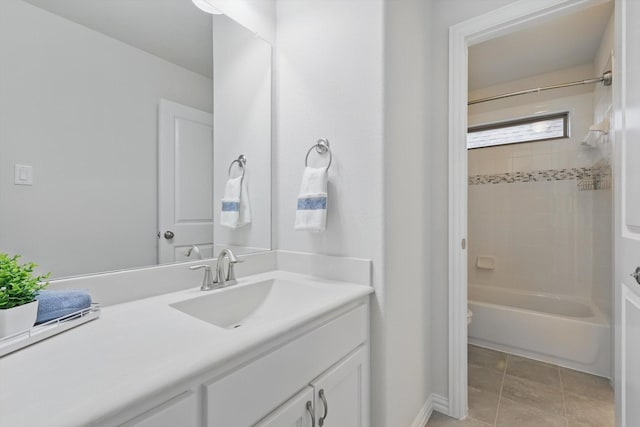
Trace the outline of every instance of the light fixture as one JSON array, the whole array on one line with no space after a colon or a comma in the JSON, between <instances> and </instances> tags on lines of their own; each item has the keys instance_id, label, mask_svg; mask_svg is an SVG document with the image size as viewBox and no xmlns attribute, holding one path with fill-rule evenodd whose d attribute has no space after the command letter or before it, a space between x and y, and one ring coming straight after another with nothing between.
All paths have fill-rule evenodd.
<instances>
[{"instance_id":1,"label":"light fixture","mask_svg":"<svg viewBox=\"0 0 640 427\"><path fill-rule=\"evenodd\" d=\"M201 10L209 14L220 15L224 13L218 9L211 4L210 1L206 0L192 0L193 4Z\"/></svg>"}]
</instances>

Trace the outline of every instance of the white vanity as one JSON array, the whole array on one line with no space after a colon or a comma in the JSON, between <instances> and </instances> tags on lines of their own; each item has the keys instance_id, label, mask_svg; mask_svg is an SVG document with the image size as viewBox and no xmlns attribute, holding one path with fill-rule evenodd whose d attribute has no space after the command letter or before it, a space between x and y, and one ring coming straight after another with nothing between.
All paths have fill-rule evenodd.
<instances>
[{"instance_id":1,"label":"white vanity","mask_svg":"<svg viewBox=\"0 0 640 427\"><path fill-rule=\"evenodd\" d=\"M0 424L8 426L74 426L78 425L159 427L164 426L194 427L307 426L365 427L369 425L369 295L372 287L280 271L272 271L242 278L233 286L207 292L195 288L106 307L100 319L0 359Z\"/></svg>"}]
</instances>

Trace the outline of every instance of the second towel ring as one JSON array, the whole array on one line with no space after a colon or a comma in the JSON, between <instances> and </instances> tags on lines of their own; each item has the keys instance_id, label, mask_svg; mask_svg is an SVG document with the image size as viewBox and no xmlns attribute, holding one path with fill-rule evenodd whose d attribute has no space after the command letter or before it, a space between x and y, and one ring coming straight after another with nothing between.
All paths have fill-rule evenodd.
<instances>
[{"instance_id":1,"label":"second towel ring","mask_svg":"<svg viewBox=\"0 0 640 427\"><path fill-rule=\"evenodd\" d=\"M305 167L308 167L308 159L311 152L315 148L316 152L321 155L328 153L329 155L329 162L326 167L327 171L331 165L332 161L332 153L330 147L329 141L325 138L321 138L309 149L306 155L305 160Z\"/></svg>"},{"instance_id":2,"label":"second towel ring","mask_svg":"<svg viewBox=\"0 0 640 427\"><path fill-rule=\"evenodd\" d=\"M232 176L231 175L231 172L233 165L237 163L240 168L241 168L242 172L242 178L244 178L245 174L245 168L247 161L246 156L242 154L238 158L238 159L233 160L230 165L228 171L228 177Z\"/></svg>"}]
</instances>

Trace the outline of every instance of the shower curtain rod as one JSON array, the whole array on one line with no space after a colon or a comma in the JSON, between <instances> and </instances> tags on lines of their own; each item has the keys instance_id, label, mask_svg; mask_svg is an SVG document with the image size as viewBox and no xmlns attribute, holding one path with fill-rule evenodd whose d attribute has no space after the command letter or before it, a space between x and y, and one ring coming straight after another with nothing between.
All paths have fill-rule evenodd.
<instances>
[{"instance_id":1,"label":"shower curtain rod","mask_svg":"<svg viewBox=\"0 0 640 427\"><path fill-rule=\"evenodd\" d=\"M543 87L535 88L519 91L473 100L468 102L468 105L472 105L476 104L500 99L532 93L536 93L548 90L580 85L598 83L602 82L606 86L610 86L612 83L612 71L606 71L602 77L595 78L554 85Z\"/></svg>"}]
</instances>

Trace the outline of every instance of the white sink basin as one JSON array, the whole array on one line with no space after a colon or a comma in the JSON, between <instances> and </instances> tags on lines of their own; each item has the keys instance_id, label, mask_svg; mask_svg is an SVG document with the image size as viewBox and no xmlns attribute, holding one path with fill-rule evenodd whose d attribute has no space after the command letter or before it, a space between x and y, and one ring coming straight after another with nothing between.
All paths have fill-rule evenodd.
<instances>
[{"instance_id":1,"label":"white sink basin","mask_svg":"<svg viewBox=\"0 0 640 427\"><path fill-rule=\"evenodd\" d=\"M199 297L172 304L170 306L189 315L222 328L232 329L289 318L312 304L316 303L323 299L322 287L276 279L245 285L235 285L212 292Z\"/></svg>"}]
</instances>

